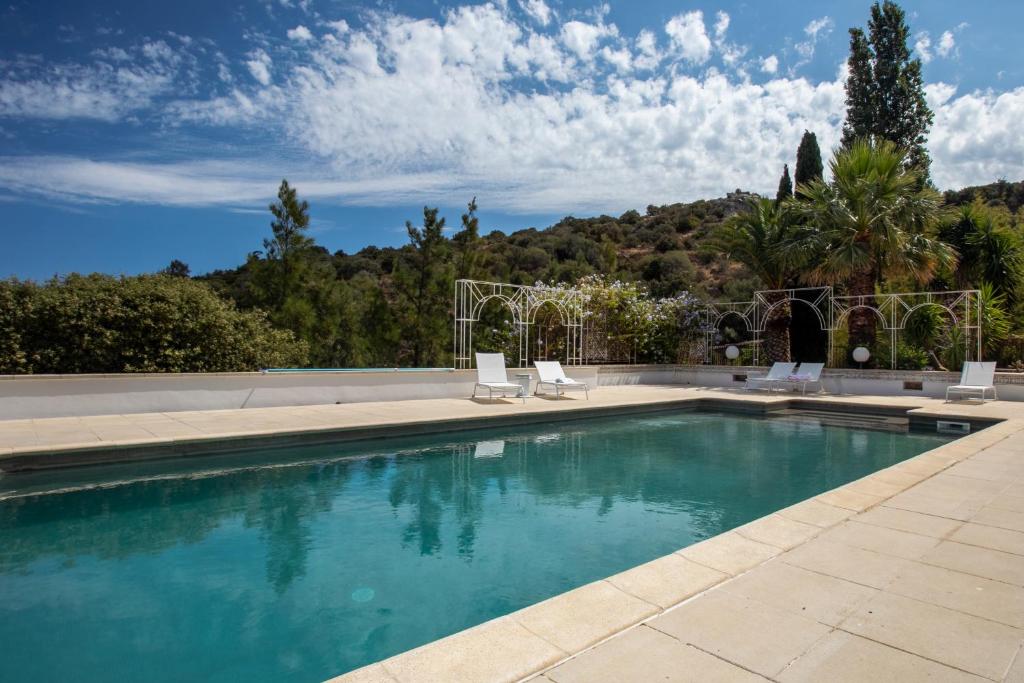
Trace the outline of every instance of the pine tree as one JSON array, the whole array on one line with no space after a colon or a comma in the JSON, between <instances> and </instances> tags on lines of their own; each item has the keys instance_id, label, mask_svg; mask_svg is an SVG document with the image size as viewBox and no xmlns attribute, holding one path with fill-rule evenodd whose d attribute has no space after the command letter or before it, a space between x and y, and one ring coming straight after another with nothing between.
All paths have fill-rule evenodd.
<instances>
[{"instance_id":1,"label":"pine tree","mask_svg":"<svg viewBox=\"0 0 1024 683\"><path fill-rule=\"evenodd\" d=\"M858 138L876 137L888 140L908 150L908 164L918 167L925 182L929 178L930 158L924 144L934 117L925 99L920 59L912 59L907 43L909 33L904 11L891 0L887 0L881 5L872 5L867 37L860 28L851 28L849 75L846 86L847 100L847 118L844 124L842 144L847 148Z\"/></svg>"},{"instance_id":2,"label":"pine tree","mask_svg":"<svg viewBox=\"0 0 1024 683\"><path fill-rule=\"evenodd\" d=\"M776 202L779 203L793 196L793 187L788 168L788 164L785 164L783 174L780 179L776 197Z\"/></svg>"},{"instance_id":3,"label":"pine tree","mask_svg":"<svg viewBox=\"0 0 1024 683\"><path fill-rule=\"evenodd\" d=\"M449 305L452 292L452 269L449 242L444 235L445 218L438 218L438 208L424 207L423 226L418 227L407 221L406 226L410 241L404 262L399 265L396 280L401 296L402 335L408 343L413 367L422 367L424 363L441 363L450 338L450 314Z\"/></svg>"},{"instance_id":4,"label":"pine tree","mask_svg":"<svg viewBox=\"0 0 1024 683\"><path fill-rule=\"evenodd\" d=\"M475 196L467 205L467 213L461 215L462 229L451 238L458 251L456 271L456 278L472 279L477 278L480 258L479 247L480 240L479 229L479 219L476 214L478 208Z\"/></svg>"},{"instance_id":5,"label":"pine tree","mask_svg":"<svg viewBox=\"0 0 1024 683\"><path fill-rule=\"evenodd\" d=\"M794 180L797 191L802 186L812 181L823 178L823 164L815 133L805 130L797 152L797 159Z\"/></svg>"}]
</instances>

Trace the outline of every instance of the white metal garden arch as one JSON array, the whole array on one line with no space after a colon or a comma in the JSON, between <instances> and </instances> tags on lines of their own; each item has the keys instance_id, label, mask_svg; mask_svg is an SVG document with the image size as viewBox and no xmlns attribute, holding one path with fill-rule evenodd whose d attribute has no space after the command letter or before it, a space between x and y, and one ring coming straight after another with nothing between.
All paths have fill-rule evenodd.
<instances>
[{"instance_id":1,"label":"white metal garden arch","mask_svg":"<svg viewBox=\"0 0 1024 683\"><path fill-rule=\"evenodd\" d=\"M516 327L519 345L518 367L527 367L530 361L530 327L535 324L538 311L547 305L552 305L558 313L561 324L565 327L567 336L566 365L581 365L583 356L583 335L584 301L582 293L574 288L549 287L541 285L527 286L504 283L460 279L455 282L454 312L454 364L457 369L473 368L473 324L479 320L482 308L490 300L497 299L511 311L513 323Z\"/></svg>"},{"instance_id":2,"label":"white metal garden arch","mask_svg":"<svg viewBox=\"0 0 1024 683\"><path fill-rule=\"evenodd\" d=\"M889 333L891 342L890 366L895 370L897 362L896 351L898 334L905 329L910 317L916 310L927 307L939 307L949 314L953 326L963 332L964 360L980 360L982 347L981 312L980 290L896 293L849 296L835 296L831 287L755 291L752 301L708 303L704 312L704 321L707 338L705 350L705 363L712 362L714 338L722 321L731 315L743 320L754 341L753 349L754 365L759 364L759 340L774 309L785 302L799 302L811 307L818 318L821 330L828 333L828 365L836 365L834 338L835 332L841 330L854 310L865 309L872 311L879 319L881 329Z\"/></svg>"}]
</instances>

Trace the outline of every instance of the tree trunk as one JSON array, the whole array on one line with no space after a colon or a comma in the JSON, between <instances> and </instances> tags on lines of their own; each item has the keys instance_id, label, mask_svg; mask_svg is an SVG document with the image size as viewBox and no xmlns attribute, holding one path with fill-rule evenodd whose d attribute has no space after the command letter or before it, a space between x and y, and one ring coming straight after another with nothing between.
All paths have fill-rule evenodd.
<instances>
[{"instance_id":1,"label":"tree trunk","mask_svg":"<svg viewBox=\"0 0 1024 683\"><path fill-rule=\"evenodd\" d=\"M848 340L847 359L849 363L854 363L852 356L852 350L860 346L864 346L873 352L876 340L877 315L874 311L864 308L857 308L852 310L848 318ZM870 271L864 271L853 276L850 281L851 295L864 296L863 304L869 306L875 306L874 289L875 278ZM873 354L868 366L874 366L876 360Z\"/></svg>"},{"instance_id":2,"label":"tree trunk","mask_svg":"<svg viewBox=\"0 0 1024 683\"><path fill-rule=\"evenodd\" d=\"M792 319L791 303L783 298L784 294L778 293L775 298L782 301L770 313L768 318L765 322L763 349L766 361L770 363L790 361L790 330Z\"/></svg>"}]
</instances>

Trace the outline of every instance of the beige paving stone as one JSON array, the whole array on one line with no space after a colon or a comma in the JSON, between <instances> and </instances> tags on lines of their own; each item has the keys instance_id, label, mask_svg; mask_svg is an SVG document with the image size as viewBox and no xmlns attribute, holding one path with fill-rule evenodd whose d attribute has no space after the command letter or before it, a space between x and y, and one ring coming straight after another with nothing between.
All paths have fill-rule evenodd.
<instances>
[{"instance_id":1,"label":"beige paving stone","mask_svg":"<svg viewBox=\"0 0 1024 683\"><path fill-rule=\"evenodd\" d=\"M769 605L720 590L713 590L688 603L651 620L648 625L685 643L694 645L704 651L767 677L773 677L791 661L807 650L818 640L830 631L830 627Z\"/></svg>"},{"instance_id":2,"label":"beige paving stone","mask_svg":"<svg viewBox=\"0 0 1024 683\"><path fill-rule=\"evenodd\" d=\"M749 539L785 550L793 547L821 533L821 529L816 526L796 521L779 515L773 514L759 519L735 529L737 533Z\"/></svg>"},{"instance_id":3,"label":"beige paving stone","mask_svg":"<svg viewBox=\"0 0 1024 683\"><path fill-rule=\"evenodd\" d=\"M1024 511L1016 511L995 506L992 504L978 512L972 520L973 523L996 527L1020 532L1024 532Z\"/></svg>"},{"instance_id":4,"label":"beige paving stone","mask_svg":"<svg viewBox=\"0 0 1024 683\"><path fill-rule=\"evenodd\" d=\"M862 605L839 626L844 630L987 678L999 679L1008 669L1024 636L1024 631L991 621L883 591Z\"/></svg>"},{"instance_id":5,"label":"beige paving stone","mask_svg":"<svg viewBox=\"0 0 1024 683\"><path fill-rule=\"evenodd\" d=\"M860 523L873 525L938 538L945 538L963 523L959 521L890 507L884 504L873 509L857 515L853 520Z\"/></svg>"},{"instance_id":6,"label":"beige paving stone","mask_svg":"<svg viewBox=\"0 0 1024 683\"><path fill-rule=\"evenodd\" d=\"M848 581L879 589L883 588L891 582L908 561L904 559L818 538L785 554L781 559L786 563Z\"/></svg>"},{"instance_id":7,"label":"beige paving stone","mask_svg":"<svg viewBox=\"0 0 1024 683\"><path fill-rule=\"evenodd\" d=\"M855 518L827 531L822 535L823 539L881 553L909 559L917 559L938 544L939 539L929 536L861 523Z\"/></svg>"},{"instance_id":8,"label":"beige paving stone","mask_svg":"<svg viewBox=\"0 0 1024 683\"><path fill-rule=\"evenodd\" d=\"M954 475L948 470L935 475L916 486L915 491L925 495L945 497L962 500L982 500L986 502L1006 488L1008 482L1002 481L994 481Z\"/></svg>"},{"instance_id":9,"label":"beige paving stone","mask_svg":"<svg viewBox=\"0 0 1024 683\"><path fill-rule=\"evenodd\" d=\"M782 683L818 683L824 681L831 683L863 683L871 681L909 683L983 683L986 679L954 669L861 637L841 631L835 631L827 636L783 671L777 679Z\"/></svg>"},{"instance_id":10,"label":"beige paving stone","mask_svg":"<svg viewBox=\"0 0 1024 683\"><path fill-rule=\"evenodd\" d=\"M429 681L515 681L549 666L564 657L565 653L509 618L503 617L385 660L381 664L386 672L402 683L417 683Z\"/></svg>"},{"instance_id":11,"label":"beige paving stone","mask_svg":"<svg viewBox=\"0 0 1024 683\"><path fill-rule=\"evenodd\" d=\"M658 607L626 593L606 581L597 581L520 610L509 615L517 623L568 653L577 652L658 612Z\"/></svg>"},{"instance_id":12,"label":"beige paving stone","mask_svg":"<svg viewBox=\"0 0 1024 683\"><path fill-rule=\"evenodd\" d=\"M981 462L970 459L956 464L947 471L950 475L1000 482L1004 482L1016 479L1024 472L1024 465Z\"/></svg>"},{"instance_id":13,"label":"beige paving stone","mask_svg":"<svg viewBox=\"0 0 1024 683\"><path fill-rule=\"evenodd\" d=\"M814 499L810 499L782 509L777 514L790 519L824 528L833 526L855 514L852 510L830 505Z\"/></svg>"},{"instance_id":14,"label":"beige paving stone","mask_svg":"<svg viewBox=\"0 0 1024 683\"><path fill-rule=\"evenodd\" d=\"M948 459L929 454L923 454L893 466L889 469L905 472L915 475L926 476L930 476L946 469L951 464Z\"/></svg>"},{"instance_id":15,"label":"beige paving stone","mask_svg":"<svg viewBox=\"0 0 1024 683\"><path fill-rule=\"evenodd\" d=\"M326 683L396 683L396 679L389 674L381 664L377 663L356 670L331 679Z\"/></svg>"},{"instance_id":16,"label":"beige paving stone","mask_svg":"<svg viewBox=\"0 0 1024 683\"><path fill-rule=\"evenodd\" d=\"M887 591L1019 628L1024 628L1024 588L940 567L915 562L908 565L886 589Z\"/></svg>"},{"instance_id":17,"label":"beige paving stone","mask_svg":"<svg viewBox=\"0 0 1024 683\"><path fill-rule=\"evenodd\" d=\"M1004 678L1004 683L1024 683L1024 649L1018 651L1017 657Z\"/></svg>"},{"instance_id":18,"label":"beige paving stone","mask_svg":"<svg viewBox=\"0 0 1024 683\"><path fill-rule=\"evenodd\" d=\"M695 648L652 628L642 625L604 643L546 672L546 678L557 683L645 683L649 681L660 681L684 683L754 683L765 679Z\"/></svg>"},{"instance_id":19,"label":"beige paving stone","mask_svg":"<svg viewBox=\"0 0 1024 683\"><path fill-rule=\"evenodd\" d=\"M889 467L870 475L872 478L886 483L898 485L903 489L905 489L916 484L931 475L897 469L893 467Z\"/></svg>"},{"instance_id":20,"label":"beige paving stone","mask_svg":"<svg viewBox=\"0 0 1024 683\"><path fill-rule=\"evenodd\" d=\"M1024 496L1018 496L1007 493L1003 493L996 496L990 503L988 507L1010 510L1018 512L1024 512Z\"/></svg>"},{"instance_id":21,"label":"beige paving stone","mask_svg":"<svg viewBox=\"0 0 1024 683\"><path fill-rule=\"evenodd\" d=\"M967 545L950 541L943 541L935 548L921 558L921 562L1020 586L1024 586L1024 563L1018 555L972 545Z\"/></svg>"},{"instance_id":22,"label":"beige paving stone","mask_svg":"<svg viewBox=\"0 0 1024 683\"><path fill-rule=\"evenodd\" d=\"M664 609L680 602L728 578L727 574L696 563L677 554L670 554L608 578L608 582L625 592Z\"/></svg>"},{"instance_id":23,"label":"beige paving stone","mask_svg":"<svg viewBox=\"0 0 1024 683\"><path fill-rule=\"evenodd\" d=\"M743 572L781 553L781 549L745 538L734 532L728 532L678 551L678 554L690 560L733 576Z\"/></svg>"},{"instance_id":24,"label":"beige paving stone","mask_svg":"<svg viewBox=\"0 0 1024 683\"><path fill-rule=\"evenodd\" d=\"M847 484L844 488L848 490L882 498L888 498L905 490L907 485L884 481L872 475Z\"/></svg>"},{"instance_id":25,"label":"beige paving stone","mask_svg":"<svg viewBox=\"0 0 1024 683\"><path fill-rule=\"evenodd\" d=\"M962 526L950 536L950 540L965 544L974 545L1024 556L1024 533L980 524L969 523ZM1024 558L1020 561L1024 564Z\"/></svg>"},{"instance_id":26,"label":"beige paving stone","mask_svg":"<svg viewBox=\"0 0 1024 683\"><path fill-rule=\"evenodd\" d=\"M875 589L804 569L775 559L723 585L721 590L765 603L834 627L858 606L876 593Z\"/></svg>"},{"instance_id":27,"label":"beige paving stone","mask_svg":"<svg viewBox=\"0 0 1024 683\"><path fill-rule=\"evenodd\" d=\"M886 507L899 509L961 521L967 521L980 511L985 506L987 501L954 499L941 495L926 495L919 492L917 486L884 502Z\"/></svg>"},{"instance_id":28,"label":"beige paving stone","mask_svg":"<svg viewBox=\"0 0 1024 683\"><path fill-rule=\"evenodd\" d=\"M817 496L816 500L828 504L849 509L856 512L860 512L872 507L886 499L883 496L873 495L843 487Z\"/></svg>"}]
</instances>

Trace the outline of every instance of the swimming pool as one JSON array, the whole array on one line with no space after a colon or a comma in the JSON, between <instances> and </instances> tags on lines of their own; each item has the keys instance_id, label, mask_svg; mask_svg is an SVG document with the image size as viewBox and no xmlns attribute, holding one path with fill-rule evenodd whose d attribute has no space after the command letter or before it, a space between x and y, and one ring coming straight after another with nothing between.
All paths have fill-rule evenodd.
<instances>
[{"instance_id":1,"label":"swimming pool","mask_svg":"<svg viewBox=\"0 0 1024 683\"><path fill-rule=\"evenodd\" d=\"M684 547L949 441L936 435L831 426L814 417L758 418L727 414L674 411L330 446L267 450L177 463L164 462L8 476L0 484L0 585L0 680L185 680L318 681L430 641Z\"/></svg>"}]
</instances>

